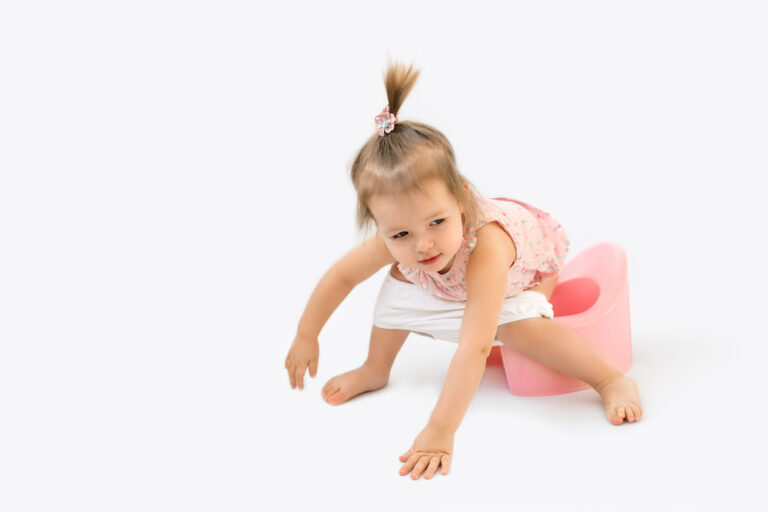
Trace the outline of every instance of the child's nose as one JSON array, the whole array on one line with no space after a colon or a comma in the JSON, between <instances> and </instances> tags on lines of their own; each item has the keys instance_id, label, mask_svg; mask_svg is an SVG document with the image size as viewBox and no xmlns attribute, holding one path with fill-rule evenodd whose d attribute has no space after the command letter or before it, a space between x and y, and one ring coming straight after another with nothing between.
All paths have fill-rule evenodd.
<instances>
[{"instance_id":1,"label":"child's nose","mask_svg":"<svg viewBox=\"0 0 768 512\"><path fill-rule=\"evenodd\" d=\"M416 251L419 252L424 252L430 249L433 245L433 243L431 239L425 238L423 238L418 240L416 247Z\"/></svg>"}]
</instances>

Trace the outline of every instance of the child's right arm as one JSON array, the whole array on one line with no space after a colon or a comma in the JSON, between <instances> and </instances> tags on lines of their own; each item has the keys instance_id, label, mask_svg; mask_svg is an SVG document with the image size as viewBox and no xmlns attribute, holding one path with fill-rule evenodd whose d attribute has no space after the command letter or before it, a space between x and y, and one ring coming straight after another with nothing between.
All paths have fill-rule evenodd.
<instances>
[{"instance_id":1,"label":"child's right arm","mask_svg":"<svg viewBox=\"0 0 768 512\"><path fill-rule=\"evenodd\" d=\"M299 323L296 336L285 360L285 367L288 372L291 388L303 389L303 379L307 367L312 378L316 376L319 353L318 335L333 312L354 287L371 276L383 267L396 261L389 252L380 234L378 232L345 255L326 272L312 293Z\"/></svg>"}]
</instances>

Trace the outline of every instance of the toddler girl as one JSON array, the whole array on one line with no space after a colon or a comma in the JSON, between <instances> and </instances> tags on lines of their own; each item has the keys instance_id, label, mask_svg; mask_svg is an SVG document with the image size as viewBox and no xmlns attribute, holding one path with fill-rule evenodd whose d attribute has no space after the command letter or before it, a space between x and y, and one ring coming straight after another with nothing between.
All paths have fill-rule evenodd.
<instances>
[{"instance_id":1,"label":"toddler girl","mask_svg":"<svg viewBox=\"0 0 768 512\"><path fill-rule=\"evenodd\" d=\"M376 302L368 357L361 367L330 379L322 389L322 397L331 404L337 405L363 392L379 389L387 384L392 364L410 331L458 343L439 398L427 424L401 459L400 475L431 478L439 468L446 475L450 465L454 435L479 384L492 344L503 344L589 384L601 395L608 420L615 425L639 420L642 414L636 383L598 357L578 335L554 320L550 299L570 245L560 224L546 212L518 200L482 198L457 168L452 146L441 132L425 124L397 119L397 113L420 73L397 63L388 66L384 81L389 103L375 119L377 131L359 150L350 172L358 196L357 221L361 230L373 221L377 232L341 258L324 275L310 297L285 361L291 387L302 389L305 371L315 378L318 361L318 336L327 319L353 288L386 265L391 265Z\"/></svg>"}]
</instances>

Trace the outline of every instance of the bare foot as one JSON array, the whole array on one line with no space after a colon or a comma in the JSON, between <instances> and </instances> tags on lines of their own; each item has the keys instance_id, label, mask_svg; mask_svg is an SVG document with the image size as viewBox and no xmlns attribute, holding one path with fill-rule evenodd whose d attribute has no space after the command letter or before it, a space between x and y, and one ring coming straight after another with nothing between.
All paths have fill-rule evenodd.
<instances>
[{"instance_id":1,"label":"bare foot","mask_svg":"<svg viewBox=\"0 0 768 512\"><path fill-rule=\"evenodd\" d=\"M594 389L602 396L608 421L615 425L620 425L626 420L631 423L639 420L642 415L642 410L638 390L634 381L624 375L620 374Z\"/></svg>"},{"instance_id":2,"label":"bare foot","mask_svg":"<svg viewBox=\"0 0 768 512\"><path fill-rule=\"evenodd\" d=\"M363 365L356 369L336 376L330 379L324 386L322 390L322 396L329 404L336 405L340 404L363 392L377 390L387 385L389 376L388 373L382 373Z\"/></svg>"}]
</instances>

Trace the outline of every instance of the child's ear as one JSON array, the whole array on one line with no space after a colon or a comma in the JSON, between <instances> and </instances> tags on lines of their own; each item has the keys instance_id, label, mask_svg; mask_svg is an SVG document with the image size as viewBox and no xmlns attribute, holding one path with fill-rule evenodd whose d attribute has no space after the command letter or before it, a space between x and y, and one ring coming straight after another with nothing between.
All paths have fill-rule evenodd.
<instances>
[{"instance_id":1,"label":"child's ear","mask_svg":"<svg viewBox=\"0 0 768 512\"><path fill-rule=\"evenodd\" d=\"M466 197L467 201L471 198L470 185L466 182L465 181L463 185L466 192ZM463 214L465 211L465 203L463 200L461 203L461 210Z\"/></svg>"}]
</instances>

